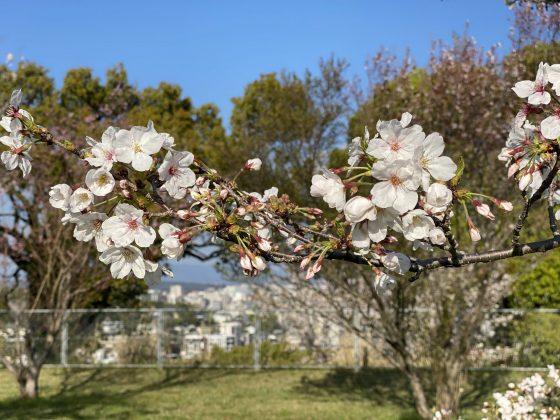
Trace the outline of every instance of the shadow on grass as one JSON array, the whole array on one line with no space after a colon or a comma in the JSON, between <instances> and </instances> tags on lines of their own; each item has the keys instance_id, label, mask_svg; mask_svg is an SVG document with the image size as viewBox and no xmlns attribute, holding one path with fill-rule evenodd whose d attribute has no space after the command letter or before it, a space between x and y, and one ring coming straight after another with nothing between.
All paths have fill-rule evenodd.
<instances>
[{"instance_id":1,"label":"shadow on grass","mask_svg":"<svg viewBox=\"0 0 560 420\"><path fill-rule=\"evenodd\" d=\"M414 409L414 399L407 378L397 370L388 368L365 368L356 372L350 369L338 368L327 373L324 377L317 379L310 379L307 375L303 375L297 391L317 397L323 396L351 401L367 399L377 406L390 403L408 411L399 418L402 420L419 418ZM465 387L461 405L463 409L472 409L477 410L481 408L483 403L494 390L504 387L507 382L507 377L501 372L471 372L468 376L468 381ZM427 380L427 375L423 375L426 394L430 405L434 405L435 386Z\"/></svg>"},{"instance_id":2,"label":"shadow on grass","mask_svg":"<svg viewBox=\"0 0 560 420\"><path fill-rule=\"evenodd\" d=\"M406 378L396 370L383 368L365 368L356 372L350 369L337 368L327 373L324 377L317 379L311 379L306 375L302 376L298 391L312 396L342 399L350 401L365 400L371 401L375 405L383 405L390 403L408 411L400 416L400 420L419 419L414 409L414 402L412 394L409 390Z\"/></svg>"},{"instance_id":3,"label":"shadow on grass","mask_svg":"<svg viewBox=\"0 0 560 420\"><path fill-rule=\"evenodd\" d=\"M154 372L147 372L142 369L135 370L105 369L90 369L78 370L74 369L61 372L62 379L57 392L53 395L44 396L34 400L23 400L16 398L0 401L0 419L19 419L63 417L74 419L95 419L99 418L98 412L111 413L111 417L126 418L137 416L154 416L158 413L148 396L140 405L137 398L133 403L130 398L143 393L153 391L161 391L173 386L181 386L214 380L234 373L223 370L208 370L194 369L190 370L176 369L166 369ZM145 374L155 377L146 383ZM82 412L87 408L87 413Z\"/></svg>"}]
</instances>

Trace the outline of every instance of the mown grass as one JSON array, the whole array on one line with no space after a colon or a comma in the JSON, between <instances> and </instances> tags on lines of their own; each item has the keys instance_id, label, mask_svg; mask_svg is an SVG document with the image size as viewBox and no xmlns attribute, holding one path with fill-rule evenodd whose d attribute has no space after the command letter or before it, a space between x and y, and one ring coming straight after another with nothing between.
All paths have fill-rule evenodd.
<instances>
[{"instance_id":1,"label":"mown grass","mask_svg":"<svg viewBox=\"0 0 560 420\"><path fill-rule=\"evenodd\" d=\"M358 373L343 369L331 370L265 370L261 371L208 369L87 369L81 370L45 369L41 376L41 397L34 401L20 401L14 379L5 371L0 370L0 419L33 419L37 418L98 419L102 418L217 419L416 419L412 398L405 379L397 372L387 369L368 369ZM465 418L480 418L480 405L491 393L513 379L512 375L477 373L471 375L471 383L465 393Z\"/></svg>"}]
</instances>

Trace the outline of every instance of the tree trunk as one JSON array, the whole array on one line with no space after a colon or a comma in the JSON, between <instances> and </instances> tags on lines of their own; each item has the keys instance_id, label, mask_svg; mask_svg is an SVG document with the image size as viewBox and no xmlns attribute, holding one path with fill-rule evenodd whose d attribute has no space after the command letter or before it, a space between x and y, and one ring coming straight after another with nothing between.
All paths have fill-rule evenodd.
<instances>
[{"instance_id":1,"label":"tree trunk","mask_svg":"<svg viewBox=\"0 0 560 420\"><path fill-rule=\"evenodd\" d=\"M407 372L407 376L412 390L415 402L415 406L418 413L422 418L428 419L432 419L432 414L427 402L424 390L419 377L416 372Z\"/></svg>"},{"instance_id":2,"label":"tree trunk","mask_svg":"<svg viewBox=\"0 0 560 420\"><path fill-rule=\"evenodd\" d=\"M20 394L21 399L36 399L39 395L39 376L40 370L34 367L27 367L22 369L19 373L17 378L19 386Z\"/></svg>"},{"instance_id":3,"label":"tree trunk","mask_svg":"<svg viewBox=\"0 0 560 420\"><path fill-rule=\"evenodd\" d=\"M464 367L464 363L460 361L451 361L442 365L439 372L436 372L436 406L438 410L446 409L453 416L458 416L462 388L465 378Z\"/></svg>"}]
</instances>

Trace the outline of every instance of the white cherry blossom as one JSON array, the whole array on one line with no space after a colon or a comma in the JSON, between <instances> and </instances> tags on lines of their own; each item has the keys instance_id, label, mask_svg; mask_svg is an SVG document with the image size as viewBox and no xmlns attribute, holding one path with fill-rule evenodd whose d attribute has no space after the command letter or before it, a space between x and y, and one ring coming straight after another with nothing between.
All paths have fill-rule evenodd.
<instances>
[{"instance_id":1,"label":"white cherry blossom","mask_svg":"<svg viewBox=\"0 0 560 420\"><path fill-rule=\"evenodd\" d=\"M441 228L433 228L429 233L429 238L432 244L437 245L443 245L446 241L446 239L445 234Z\"/></svg>"},{"instance_id":2,"label":"white cherry blossom","mask_svg":"<svg viewBox=\"0 0 560 420\"><path fill-rule=\"evenodd\" d=\"M150 169L153 161L151 155L159 152L162 147L164 140L163 136L159 135L150 124L148 127L135 126L128 130L121 129L116 134L114 143L115 147L115 152L118 162L130 163L134 169L141 172Z\"/></svg>"},{"instance_id":3,"label":"white cherry blossom","mask_svg":"<svg viewBox=\"0 0 560 420\"><path fill-rule=\"evenodd\" d=\"M552 83L552 87L555 91L557 95L560 95L560 64L555 64L551 65L547 65L546 67L546 71L548 79L549 82Z\"/></svg>"},{"instance_id":4,"label":"white cherry blossom","mask_svg":"<svg viewBox=\"0 0 560 420\"><path fill-rule=\"evenodd\" d=\"M412 158L416 150L421 144L424 139L425 135L419 125L415 125L411 127L403 128L402 122L395 120L383 121L378 122L377 127L380 136L371 140L366 152L376 158L390 162L397 160L407 160Z\"/></svg>"},{"instance_id":5,"label":"white cherry blossom","mask_svg":"<svg viewBox=\"0 0 560 420\"><path fill-rule=\"evenodd\" d=\"M118 279L126 277L132 271L135 276L140 279L144 278L146 271L146 265L142 253L139 248L129 245L130 246L121 247L111 246L102 253L98 259L105 264L110 264L110 272L113 277Z\"/></svg>"},{"instance_id":6,"label":"white cherry blossom","mask_svg":"<svg viewBox=\"0 0 560 420\"><path fill-rule=\"evenodd\" d=\"M375 205L382 208L392 207L401 214L414 208L418 201L418 195L416 191L420 184L420 177L418 172L410 161L402 161L398 160L389 164L379 161L374 164L372 170L372 176L377 179L382 180L374 185L371 190L372 200Z\"/></svg>"},{"instance_id":7,"label":"white cherry blossom","mask_svg":"<svg viewBox=\"0 0 560 420\"><path fill-rule=\"evenodd\" d=\"M4 136L0 137L0 142L9 148L9 150L1 152L0 159L5 166L7 170L13 170L19 167L24 177L25 177L30 173L32 165L31 162L31 157L28 152L31 147L31 142L29 138L23 136L16 131L14 131L8 136Z\"/></svg>"},{"instance_id":8,"label":"white cherry blossom","mask_svg":"<svg viewBox=\"0 0 560 420\"><path fill-rule=\"evenodd\" d=\"M163 141L162 148L168 151L174 151L175 143L174 137L167 133L161 133L159 134L163 137Z\"/></svg>"},{"instance_id":9,"label":"white cherry blossom","mask_svg":"<svg viewBox=\"0 0 560 420\"><path fill-rule=\"evenodd\" d=\"M406 273L410 270L411 266L411 262L409 258L405 255L401 253L397 252L387 252L386 254L381 256L380 260L383 265L388 269L398 274L402 275Z\"/></svg>"},{"instance_id":10,"label":"white cherry blossom","mask_svg":"<svg viewBox=\"0 0 560 420\"><path fill-rule=\"evenodd\" d=\"M311 196L316 197L322 197L324 201L328 204L330 208L335 208L339 212L343 210L346 200L345 187L340 177L327 170L323 170L323 175L314 175L312 178L312 185L310 191Z\"/></svg>"},{"instance_id":11,"label":"white cherry blossom","mask_svg":"<svg viewBox=\"0 0 560 420\"><path fill-rule=\"evenodd\" d=\"M367 198L359 196L356 196L347 201L344 207L344 212L346 219L351 222L356 223L360 222L366 219L371 220L375 220L377 211L375 206L371 200Z\"/></svg>"},{"instance_id":12,"label":"white cherry blossom","mask_svg":"<svg viewBox=\"0 0 560 420\"><path fill-rule=\"evenodd\" d=\"M538 69L535 81L530 81L528 80L517 82L512 89L520 98L527 98L530 105L545 105L551 102L551 96L546 90L546 86L548 82L548 68L541 62Z\"/></svg>"},{"instance_id":13,"label":"white cherry blossom","mask_svg":"<svg viewBox=\"0 0 560 420\"><path fill-rule=\"evenodd\" d=\"M542 121L540 125L541 133L546 139L555 140L560 136L560 109L557 109L554 114L549 116Z\"/></svg>"},{"instance_id":14,"label":"white cherry blossom","mask_svg":"<svg viewBox=\"0 0 560 420\"><path fill-rule=\"evenodd\" d=\"M109 246L109 240L108 236L104 234L102 227L102 223L107 219L107 215L105 213L91 212L90 213L80 214L74 217L73 221L76 225L73 234L74 238L79 241L88 242L95 238L96 247L99 252L105 251Z\"/></svg>"},{"instance_id":15,"label":"white cherry blossom","mask_svg":"<svg viewBox=\"0 0 560 420\"><path fill-rule=\"evenodd\" d=\"M249 193L249 195L257 199L261 202L265 203L269 201L271 197L277 197L278 195L278 188L276 187L272 187L266 190L265 190L263 195L259 194L261 193L253 192Z\"/></svg>"},{"instance_id":16,"label":"white cherry blossom","mask_svg":"<svg viewBox=\"0 0 560 420\"><path fill-rule=\"evenodd\" d=\"M355 137L351 142L348 148L348 156L349 154L348 163L351 166L355 166L364 158L365 154L362 148L362 143L369 144L370 139L370 135L367 127L365 127L363 141L361 137Z\"/></svg>"},{"instance_id":17,"label":"white cherry blossom","mask_svg":"<svg viewBox=\"0 0 560 420\"><path fill-rule=\"evenodd\" d=\"M358 248L369 248L371 243L379 243L385 239L389 228L401 231L400 220L398 212L391 208L376 208L376 213L375 218L366 220L353 224L351 232L352 236L352 244Z\"/></svg>"},{"instance_id":18,"label":"white cherry blossom","mask_svg":"<svg viewBox=\"0 0 560 420\"><path fill-rule=\"evenodd\" d=\"M52 207L60 209L66 212L69 208L70 197L72 194L72 189L69 185L65 184L58 184L50 188L49 195L49 201Z\"/></svg>"},{"instance_id":19,"label":"white cherry blossom","mask_svg":"<svg viewBox=\"0 0 560 420\"><path fill-rule=\"evenodd\" d=\"M102 167L107 170L111 170L113 165L116 161L115 139L118 129L114 127L109 127L103 132L101 142L97 142L89 137L87 141L93 145L90 151L92 156L84 158L89 164L95 167Z\"/></svg>"},{"instance_id":20,"label":"white cherry blossom","mask_svg":"<svg viewBox=\"0 0 560 420\"><path fill-rule=\"evenodd\" d=\"M245 170L254 171L258 171L261 169L262 163L261 159L257 158L252 158L254 159L250 159L245 163L244 168Z\"/></svg>"},{"instance_id":21,"label":"white cherry blossom","mask_svg":"<svg viewBox=\"0 0 560 420\"><path fill-rule=\"evenodd\" d=\"M75 190L70 197L69 202L69 208L70 212L77 213L82 211L92 204L94 197L91 191L85 188L80 187Z\"/></svg>"},{"instance_id":22,"label":"white cherry blossom","mask_svg":"<svg viewBox=\"0 0 560 420\"><path fill-rule=\"evenodd\" d=\"M181 241L181 236L183 235L183 231L168 223L163 223L158 230L159 234L163 241L161 247L162 253L170 258L176 259L182 255L185 247L185 243Z\"/></svg>"},{"instance_id":23,"label":"white cherry blossom","mask_svg":"<svg viewBox=\"0 0 560 420\"><path fill-rule=\"evenodd\" d=\"M23 129L23 125L21 121L22 118L25 118L33 122L33 117L29 112L25 110L20 108L22 97L22 93L21 89L13 91L10 98L11 114L2 117L0 124L7 132L16 134Z\"/></svg>"},{"instance_id":24,"label":"white cherry blossom","mask_svg":"<svg viewBox=\"0 0 560 420\"><path fill-rule=\"evenodd\" d=\"M103 230L112 241L119 247L124 247L134 242L141 247L148 247L155 241L156 234L153 228L144 224L143 218L144 212L131 205L125 203L121 203L116 207L114 215L103 222Z\"/></svg>"},{"instance_id":25,"label":"white cherry blossom","mask_svg":"<svg viewBox=\"0 0 560 420\"><path fill-rule=\"evenodd\" d=\"M439 183L434 183L429 186L427 191L426 198L425 210L432 214L435 214L445 212L447 208L452 201L453 197L452 191L444 185Z\"/></svg>"},{"instance_id":26,"label":"white cherry blossom","mask_svg":"<svg viewBox=\"0 0 560 420\"><path fill-rule=\"evenodd\" d=\"M424 239L428 237L430 233L435 227L434 222L423 209L414 209L402 217L402 225L403 233L406 239L411 241Z\"/></svg>"},{"instance_id":27,"label":"white cherry blossom","mask_svg":"<svg viewBox=\"0 0 560 420\"><path fill-rule=\"evenodd\" d=\"M159 177L160 180L165 181L163 188L168 192L170 196L178 199L183 198L186 194L186 188L193 186L196 180L196 176L190 167L194 160L193 154L189 152L174 152L168 151L163 162L158 169Z\"/></svg>"},{"instance_id":28,"label":"white cherry blossom","mask_svg":"<svg viewBox=\"0 0 560 420\"><path fill-rule=\"evenodd\" d=\"M85 180L87 186L92 193L97 196L104 196L108 194L113 190L115 185L115 181L113 175L108 170L103 167L89 170L87 174Z\"/></svg>"},{"instance_id":29,"label":"white cherry blossom","mask_svg":"<svg viewBox=\"0 0 560 420\"><path fill-rule=\"evenodd\" d=\"M419 149L415 157L422 172L422 185L424 190L427 190L430 182L430 176L434 179L440 181L449 181L455 176L457 169L457 165L453 162L451 158L442 155L445 146L443 138L439 133L432 133L427 136Z\"/></svg>"}]
</instances>

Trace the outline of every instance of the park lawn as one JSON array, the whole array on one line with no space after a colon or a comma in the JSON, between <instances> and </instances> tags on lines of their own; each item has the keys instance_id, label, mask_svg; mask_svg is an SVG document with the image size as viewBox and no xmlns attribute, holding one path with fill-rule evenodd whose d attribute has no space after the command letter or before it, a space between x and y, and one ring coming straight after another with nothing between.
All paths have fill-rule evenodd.
<instances>
[{"instance_id":1,"label":"park lawn","mask_svg":"<svg viewBox=\"0 0 560 420\"><path fill-rule=\"evenodd\" d=\"M415 419L411 396L404 378L396 372L388 369L370 369L357 373L347 370L265 370L258 372L247 370L153 368L139 369L44 369L41 378L41 398L35 401L20 401L13 377L0 369L0 419L66 418L71 419L128 418L259 419ZM509 374L471 374L474 381L469 387L465 401L467 405L466 418L480 418L479 407L492 391L504 386L508 380L518 379Z\"/></svg>"}]
</instances>

